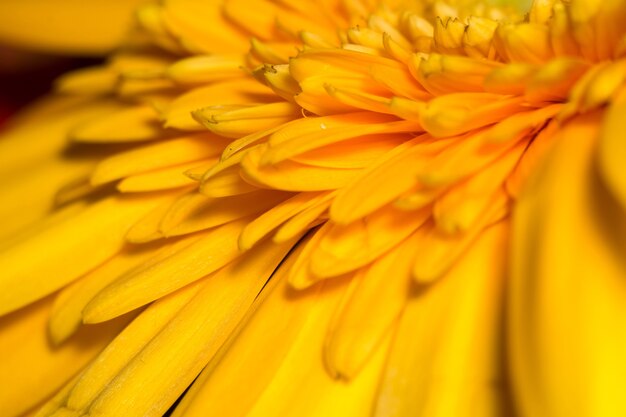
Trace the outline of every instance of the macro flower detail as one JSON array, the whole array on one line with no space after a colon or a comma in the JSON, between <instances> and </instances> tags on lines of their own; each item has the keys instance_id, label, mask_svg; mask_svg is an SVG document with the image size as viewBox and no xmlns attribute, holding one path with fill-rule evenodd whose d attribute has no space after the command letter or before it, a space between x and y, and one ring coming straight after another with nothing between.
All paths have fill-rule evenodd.
<instances>
[{"instance_id":1,"label":"macro flower detail","mask_svg":"<svg viewBox=\"0 0 626 417\"><path fill-rule=\"evenodd\" d=\"M170 0L138 8L137 27L103 65L66 74L57 81L56 92L16 117L0 140L2 220L0 251L0 382L0 408L6 416L73 417L188 416L618 416L626 413L619 386L625 370L624 307L626 185L621 170L624 156L626 2L618 0L536 0L528 11L494 2L367 0L235 0L215 1Z\"/></svg>"}]
</instances>

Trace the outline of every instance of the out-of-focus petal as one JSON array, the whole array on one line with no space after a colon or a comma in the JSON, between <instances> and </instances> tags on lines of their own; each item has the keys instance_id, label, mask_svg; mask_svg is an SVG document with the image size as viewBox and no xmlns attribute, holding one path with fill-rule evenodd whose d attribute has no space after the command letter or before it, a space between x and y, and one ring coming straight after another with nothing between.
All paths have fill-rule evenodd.
<instances>
[{"instance_id":1,"label":"out-of-focus petal","mask_svg":"<svg viewBox=\"0 0 626 417\"><path fill-rule=\"evenodd\" d=\"M9 0L0 2L0 42L27 49L56 54L97 55L109 52L119 44L132 26L134 9L144 0L113 0L109 1L97 0L84 1L80 0Z\"/></svg>"},{"instance_id":2,"label":"out-of-focus petal","mask_svg":"<svg viewBox=\"0 0 626 417\"><path fill-rule=\"evenodd\" d=\"M626 415L626 401L622 391L623 377L626 373L626 261L623 250L626 245L626 218L622 209L602 183L598 175L594 151L598 141L601 113L594 113L573 119L562 128L553 151L541 169L537 171L520 197L514 216L509 315L511 373L517 402L524 416L544 416L561 417Z\"/></svg>"}]
</instances>

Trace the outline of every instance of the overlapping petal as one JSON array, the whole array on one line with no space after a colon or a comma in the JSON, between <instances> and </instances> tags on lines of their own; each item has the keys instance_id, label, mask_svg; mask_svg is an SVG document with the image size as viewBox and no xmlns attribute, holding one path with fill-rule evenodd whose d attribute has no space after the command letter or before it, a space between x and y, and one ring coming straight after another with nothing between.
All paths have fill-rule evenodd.
<instances>
[{"instance_id":1,"label":"overlapping petal","mask_svg":"<svg viewBox=\"0 0 626 417\"><path fill-rule=\"evenodd\" d=\"M85 323L105 322L128 313L139 315L84 371L42 409L40 416L161 415L192 384L176 412L180 417L213 412L228 415L512 415L557 415L604 416L618 409L619 337L621 283L618 253L623 249L623 197L621 128L625 79L623 1L536 1L527 16L507 8L470 2L337 1L230 0L201 3L175 0L141 7L137 16L148 41L129 44L100 67L82 70L59 79L58 94L67 95L71 116L57 118L47 106L22 123L52 124L51 139L41 149L24 146L18 138L46 133L36 128L17 128L6 144L17 160L10 173L30 173L3 192L13 201L3 218L37 223L7 240L0 258L3 311L16 311L59 290L48 323L53 340L64 346ZM35 202L38 208L20 218L21 199ZM23 184L43 184L39 199L30 196ZM577 344L562 356L560 334Z\"/></svg>"}]
</instances>

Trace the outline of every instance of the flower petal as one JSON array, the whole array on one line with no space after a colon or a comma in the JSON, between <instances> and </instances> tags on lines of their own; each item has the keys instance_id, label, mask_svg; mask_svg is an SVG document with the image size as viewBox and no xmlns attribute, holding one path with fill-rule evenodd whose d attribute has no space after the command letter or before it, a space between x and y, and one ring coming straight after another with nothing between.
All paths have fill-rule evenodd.
<instances>
[{"instance_id":1,"label":"flower petal","mask_svg":"<svg viewBox=\"0 0 626 417\"><path fill-rule=\"evenodd\" d=\"M96 1L59 0L52 2L41 0L21 0L19 1L4 1L0 3L0 37L3 42L26 48L48 53L84 55L98 55L109 52L120 44L132 26L133 11L143 0L107 1Z\"/></svg>"},{"instance_id":2,"label":"flower petal","mask_svg":"<svg viewBox=\"0 0 626 417\"><path fill-rule=\"evenodd\" d=\"M374 414L381 417L479 416L494 416L513 415L507 408L504 385L503 342L501 333L505 268L505 257L501 256L501 247L506 244L508 226L506 222L502 222L487 230L445 277L431 287L416 289L401 318L382 379Z\"/></svg>"},{"instance_id":3,"label":"flower petal","mask_svg":"<svg viewBox=\"0 0 626 417\"><path fill-rule=\"evenodd\" d=\"M552 416L621 415L626 413L626 402L619 386L626 369L623 353L626 349L626 264L623 249L626 245L626 225L623 207L616 202L600 181L596 170L594 154L598 141L601 113L595 112L571 120L559 131L556 144L543 165L534 175L521 195L514 213L514 225L509 312L511 373L518 403L523 414Z\"/></svg>"}]
</instances>

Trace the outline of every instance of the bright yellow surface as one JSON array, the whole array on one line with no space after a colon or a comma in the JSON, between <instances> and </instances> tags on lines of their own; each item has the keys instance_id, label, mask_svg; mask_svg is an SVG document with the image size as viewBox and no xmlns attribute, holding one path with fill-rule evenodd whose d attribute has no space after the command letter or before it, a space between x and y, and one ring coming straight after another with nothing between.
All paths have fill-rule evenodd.
<instances>
[{"instance_id":1,"label":"bright yellow surface","mask_svg":"<svg viewBox=\"0 0 626 417\"><path fill-rule=\"evenodd\" d=\"M110 51L120 44L133 25L133 13L136 6L145 0L5 0L0 2L0 42L35 51L58 54L99 55Z\"/></svg>"}]
</instances>

